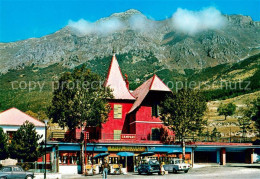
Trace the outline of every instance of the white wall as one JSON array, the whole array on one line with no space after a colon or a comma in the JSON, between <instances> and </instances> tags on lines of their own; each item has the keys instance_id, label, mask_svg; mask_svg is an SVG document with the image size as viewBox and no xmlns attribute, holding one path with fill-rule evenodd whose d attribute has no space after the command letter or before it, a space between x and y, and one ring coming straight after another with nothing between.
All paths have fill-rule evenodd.
<instances>
[{"instance_id":1,"label":"white wall","mask_svg":"<svg viewBox=\"0 0 260 179\"><path fill-rule=\"evenodd\" d=\"M16 131L21 127L19 126L2 126L0 125L1 128L3 128L3 130L6 134L7 132L8 131ZM37 142L42 142L40 141L45 140L45 127L35 127L36 129L36 131L38 134L44 136Z\"/></svg>"},{"instance_id":2,"label":"white wall","mask_svg":"<svg viewBox=\"0 0 260 179\"><path fill-rule=\"evenodd\" d=\"M76 165L59 165L59 173L64 174L78 174L78 166Z\"/></svg>"},{"instance_id":3,"label":"white wall","mask_svg":"<svg viewBox=\"0 0 260 179\"><path fill-rule=\"evenodd\" d=\"M253 162L255 163L259 163L260 161L260 155L259 155L256 153L254 153L253 156Z\"/></svg>"}]
</instances>

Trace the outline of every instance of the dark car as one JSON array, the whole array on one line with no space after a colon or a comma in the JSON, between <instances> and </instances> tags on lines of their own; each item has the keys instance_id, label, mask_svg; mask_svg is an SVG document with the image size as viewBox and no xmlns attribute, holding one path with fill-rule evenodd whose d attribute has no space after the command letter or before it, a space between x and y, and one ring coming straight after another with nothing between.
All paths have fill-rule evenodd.
<instances>
[{"instance_id":1,"label":"dark car","mask_svg":"<svg viewBox=\"0 0 260 179\"><path fill-rule=\"evenodd\" d=\"M34 178L34 174L31 172L27 172L23 170L20 166L5 166L0 169L0 179L32 179Z\"/></svg>"},{"instance_id":2,"label":"dark car","mask_svg":"<svg viewBox=\"0 0 260 179\"><path fill-rule=\"evenodd\" d=\"M149 174L156 173L160 174L160 166L159 162L155 159L148 159L146 160L142 160L140 166L138 168L138 173L140 174L144 173Z\"/></svg>"}]
</instances>

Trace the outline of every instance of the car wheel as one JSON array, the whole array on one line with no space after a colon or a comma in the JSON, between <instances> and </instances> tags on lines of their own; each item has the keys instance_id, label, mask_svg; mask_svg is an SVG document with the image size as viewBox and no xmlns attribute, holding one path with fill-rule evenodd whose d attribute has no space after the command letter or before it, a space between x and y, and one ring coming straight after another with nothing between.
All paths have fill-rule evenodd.
<instances>
[{"instance_id":1,"label":"car wheel","mask_svg":"<svg viewBox=\"0 0 260 179\"><path fill-rule=\"evenodd\" d=\"M173 169L173 173L177 173L177 170L175 169Z\"/></svg>"},{"instance_id":2,"label":"car wheel","mask_svg":"<svg viewBox=\"0 0 260 179\"><path fill-rule=\"evenodd\" d=\"M183 171L186 173L188 173L188 170Z\"/></svg>"},{"instance_id":3,"label":"car wheel","mask_svg":"<svg viewBox=\"0 0 260 179\"><path fill-rule=\"evenodd\" d=\"M140 171L138 171L138 172L140 176L142 172Z\"/></svg>"},{"instance_id":4,"label":"car wheel","mask_svg":"<svg viewBox=\"0 0 260 179\"><path fill-rule=\"evenodd\" d=\"M25 177L27 178L25 179L33 179L33 176L29 175Z\"/></svg>"},{"instance_id":5,"label":"car wheel","mask_svg":"<svg viewBox=\"0 0 260 179\"><path fill-rule=\"evenodd\" d=\"M6 179L6 177L0 177L0 179Z\"/></svg>"}]
</instances>

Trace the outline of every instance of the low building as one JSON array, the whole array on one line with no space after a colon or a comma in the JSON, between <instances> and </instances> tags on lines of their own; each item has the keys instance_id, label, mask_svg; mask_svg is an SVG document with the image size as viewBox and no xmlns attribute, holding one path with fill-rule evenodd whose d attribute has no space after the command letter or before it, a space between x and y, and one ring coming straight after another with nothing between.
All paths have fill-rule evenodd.
<instances>
[{"instance_id":1,"label":"low building","mask_svg":"<svg viewBox=\"0 0 260 179\"><path fill-rule=\"evenodd\" d=\"M7 110L0 113L0 126L7 135L8 137L9 142L11 142L13 135L23 124L27 121L35 125L36 131L38 134L44 136L38 141L40 142L45 139L45 124L42 122L32 117L21 111L16 108L11 108ZM0 162L5 165L12 164L16 164L17 161L16 160L8 159Z\"/></svg>"},{"instance_id":2,"label":"low building","mask_svg":"<svg viewBox=\"0 0 260 179\"><path fill-rule=\"evenodd\" d=\"M39 142L40 142L45 139L45 124L37 119L34 118L21 111L16 108L11 108L7 110L0 113L0 127L4 129L3 130L8 136L9 140L11 140L14 133L27 121L35 125L36 131L38 134L43 136Z\"/></svg>"}]
</instances>

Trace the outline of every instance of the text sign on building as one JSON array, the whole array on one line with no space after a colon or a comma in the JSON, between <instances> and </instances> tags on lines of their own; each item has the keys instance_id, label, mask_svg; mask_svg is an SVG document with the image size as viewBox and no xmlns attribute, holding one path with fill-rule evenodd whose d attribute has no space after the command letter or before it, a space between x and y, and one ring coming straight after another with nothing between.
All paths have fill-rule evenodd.
<instances>
[{"instance_id":1,"label":"text sign on building","mask_svg":"<svg viewBox=\"0 0 260 179\"><path fill-rule=\"evenodd\" d=\"M137 146L108 146L108 151L116 151L114 152L121 151L136 151L141 152L145 151L146 148L145 147Z\"/></svg>"},{"instance_id":2,"label":"text sign on building","mask_svg":"<svg viewBox=\"0 0 260 179\"><path fill-rule=\"evenodd\" d=\"M121 119L122 117L122 105L118 104L114 104L114 118L117 119Z\"/></svg>"},{"instance_id":3,"label":"text sign on building","mask_svg":"<svg viewBox=\"0 0 260 179\"><path fill-rule=\"evenodd\" d=\"M134 134L121 134L121 139L131 139L129 140L133 139L136 139L136 135Z\"/></svg>"}]
</instances>

